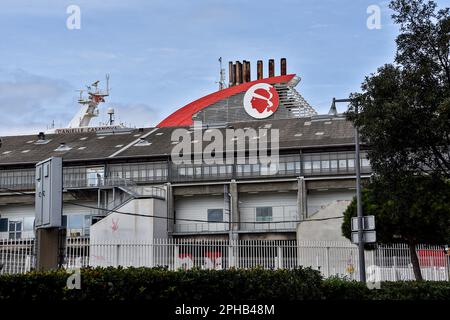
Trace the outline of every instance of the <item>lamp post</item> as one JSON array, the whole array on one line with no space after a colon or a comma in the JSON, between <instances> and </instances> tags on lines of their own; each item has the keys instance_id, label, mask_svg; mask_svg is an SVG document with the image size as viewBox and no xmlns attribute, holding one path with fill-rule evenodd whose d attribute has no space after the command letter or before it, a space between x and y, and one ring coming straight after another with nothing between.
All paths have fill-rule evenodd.
<instances>
[{"instance_id":1,"label":"lamp post","mask_svg":"<svg viewBox=\"0 0 450 320\"><path fill-rule=\"evenodd\" d=\"M364 244L363 215L361 192L361 186L360 153L360 149L359 128L355 124L355 160L356 182L356 191L357 207L358 229L358 246L359 260L360 282L366 283L366 274L365 261ZM351 102L351 99L337 99L333 98L332 105L329 114L337 115L336 102ZM358 116L358 107L356 104L355 108L355 112Z\"/></svg>"}]
</instances>

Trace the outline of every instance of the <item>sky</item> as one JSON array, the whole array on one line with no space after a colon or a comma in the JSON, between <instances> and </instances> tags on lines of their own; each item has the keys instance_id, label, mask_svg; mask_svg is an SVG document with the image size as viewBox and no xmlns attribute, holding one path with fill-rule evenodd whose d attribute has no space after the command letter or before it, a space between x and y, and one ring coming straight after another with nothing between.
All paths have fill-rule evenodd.
<instances>
[{"instance_id":1,"label":"sky","mask_svg":"<svg viewBox=\"0 0 450 320\"><path fill-rule=\"evenodd\" d=\"M188 103L218 89L219 71L218 57L222 57L226 71L228 61L247 60L252 62L252 79L256 78L256 60L263 59L267 73L267 60L273 58L276 62L276 73L279 74L279 58L287 57L288 73L295 73L303 79L296 88L319 113L327 113L333 97L344 98L359 90L362 80L383 65L393 61L398 27L392 23L387 1L361 0L280 0L276 1L154 0L70 0L1 0L0 8L0 135L32 134L45 130L53 121L57 127L65 127L78 110L76 91L97 80L103 80L110 73L110 96L100 109L101 116L93 120L94 125L107 120L106 109L112 106L116 111L116 120L134 127L153 126L176 110ZM377 5L381 10L381 29L369 29L366 23L372 12L366 12L370 5ZM66 11L71 4L80 7L80 29L67 29L67 21L71 14ZM436 1L441 7L450 5L450 0ZM341 112L346 106L339 105Z\"/></svg>"}]
</instances>

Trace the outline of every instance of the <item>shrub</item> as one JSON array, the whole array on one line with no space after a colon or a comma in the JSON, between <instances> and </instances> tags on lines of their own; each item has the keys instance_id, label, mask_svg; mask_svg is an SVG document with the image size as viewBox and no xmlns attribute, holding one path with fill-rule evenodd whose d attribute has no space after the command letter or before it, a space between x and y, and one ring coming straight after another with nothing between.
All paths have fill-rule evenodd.
<instances>
[{"instance_id":1,"label":"shrub","mask_svg":"<svg viewBox=\"0 0 450 320\"><path fill-rule=\"evenodd\" d=\"M331 278L323 280L319 272L308 268L302 268L291 270L266 270L259 268L248 270L239 269L221 270L204 270L194 269L187 271L172 271L162 268L86 268L81 270L81 290L69 290L66 285L69 274L63 270L44 272L34 272L18 275L0 275L0 300L70 301L169 301L173 302L198 301L276 301L281 302L301 300L450 300L450 282L417 282L413 281L383 282L380 290L369 290L364 284L341 278Z\"/></svg>"},{"instance_id":2,"label":"shrub","mask_svg":"<svg viewBox=\"0 0 450 320\"><path fill-rule=\"evenodd\" d=\"M8 275L0 276L0 299L29 300L69 300L80 301L85 300L108 301L156 300L185 301L216 300L278 300L282 301L291 300L320 299L322 295L320 288L322 279L319 272L306 268L301 268L293 270L266 270L258 268L249 270L236 269L224 270L203 270L195 269L187 271L171 271L161 268L111 268L86 268L81 270L81 290L70 290L66 288L66 282L69 274L62 270L46 272L33 272L21 275Z\"/></svg>"}]
</instances>

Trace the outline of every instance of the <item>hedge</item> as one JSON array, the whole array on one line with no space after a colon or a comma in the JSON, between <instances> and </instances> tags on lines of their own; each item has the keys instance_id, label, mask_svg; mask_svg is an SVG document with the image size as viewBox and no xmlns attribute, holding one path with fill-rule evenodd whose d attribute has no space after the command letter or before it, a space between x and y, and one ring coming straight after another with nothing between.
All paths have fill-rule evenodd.
<instances>
[{"instance_id":1,"label":"hedge","mask_svg":"<svg viewBox=\"0 0 450 320\"><path fill-rule=\"evenodd\" d=\"M18 275L0 275L0 300L71 301L141 301L145 300L160 301L244 301L261 301L265 300L276 301L309 300L399 300L450 300L450 282L382 282L380 290L370 290L364 285L358 282L334 278L323 280L319 272L308 268L302 268L291 270L264 270L259 268L248 270L236 269L216 271L208 270L171 271L161 268L111 268L86 268L81 270L81 289L70 290L65 286L69 274L63 270L47 272L34 272Z\"/></svg>"},{"instance_id":2,"label":"hedge","mask_svg":"<svg viewBox=\"0 0 450 320\"><path fill-rule=\"evenodd\" d=\"M156 268L87 268L81 270L81 289L66 289L66 282L69 274L63 270L47 272L35 272L19 275L6 275L0 276L0 299L27 300L66 300L83 301L87 300L104 301L168 300L175 301L225 300L264 300L273 299L283 301L292 300L321 299L321 277L319 273L311 269L281 270L274 271L270 270L256 269L249 270L235 269L219 271L209 270L170 271L166 269Z\"/></svg>"},{"instance_id":3,"label":"hedge","mask_svg":"<svg viewBox=\"0 0 450 320\"><path fill-rule=\"evenodd\" d=\"M356 281L350 281L343 279L331 278L323 281L322 288L323 298L330 300L418 300L450 300L450 282L446 281L408 281L382 282L379 289L374 289L370 290L366 285Z\"/></svg>"}]
</instances>

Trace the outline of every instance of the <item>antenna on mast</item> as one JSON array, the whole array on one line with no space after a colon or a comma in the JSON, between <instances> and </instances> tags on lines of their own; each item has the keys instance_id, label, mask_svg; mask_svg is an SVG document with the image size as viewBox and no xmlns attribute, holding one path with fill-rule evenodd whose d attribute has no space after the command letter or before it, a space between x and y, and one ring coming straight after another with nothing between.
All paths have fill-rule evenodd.
<instances>
[{"instance_id":1,"label":"antenna on mast","mask_svg":"<svg viewBox=\"0 0 450 320\"><path fill-rule=\"evenodd\" d=\"M86 90L77 90L80 94L78 102L82 107L79 114L76 115L69 124L69 128L88 127L92 118L97 117L99 113L98 108L99 104L105 102L105 97L109 97L109 75L106 75L106 91L99 89L99 85L100 81L98 80L94 82L90 85L86 86ZM86 92L87 96L82 95Z\"/></svg>"},{"instance_id":2,"label":"antenna on mast","mask_svg":"<svg viewBox=\"0 0 450 320\"><path fill-rule=\"evenodd\" d=\"M106 94L110 95L109 94L109 89L110 91L109 86L109 81L110 75L108 74L106 74Z\"/></svg>"},{"instance_id":3,"label":"antenna on mast","mask_svg":"<svg viewBox=\"0 0 450 320\"><path fill-rule=\"evenodd\" d=\"M218 83L219 83L219 90L222 90L226 88L225 79L225 69L223 69L222 64L222 57L219 57L218 62L219 60L220 70L220 79Z\"/></svg>"}]
</instances>

